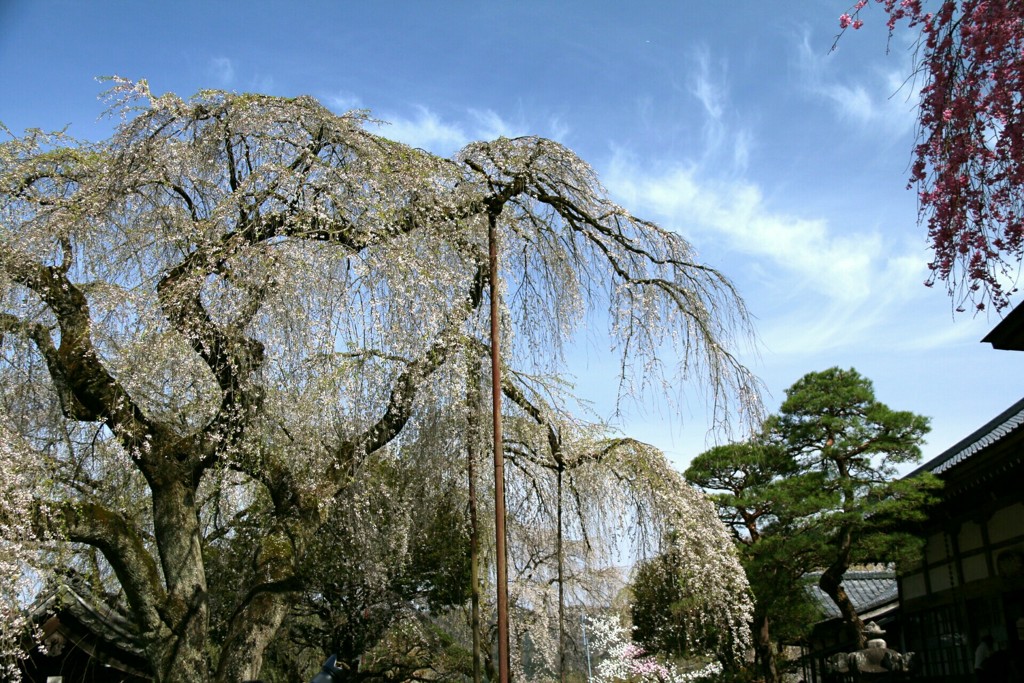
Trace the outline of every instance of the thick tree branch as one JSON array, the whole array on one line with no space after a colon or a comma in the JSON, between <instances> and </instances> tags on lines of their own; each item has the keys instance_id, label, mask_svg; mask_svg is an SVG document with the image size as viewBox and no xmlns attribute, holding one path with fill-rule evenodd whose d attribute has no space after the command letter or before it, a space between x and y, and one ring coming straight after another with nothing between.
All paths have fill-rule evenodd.
<instances>
[{"instance_id":1,"label":"thick tree branch","mask_svg":"<svg viewBox=\"0 0 1024 683\"><path fill-rule=\"evenodd\" d=\"M128 452L135 458L144 457L159 429L131 399L127 391L106 369L91 337L90 311L87 299L81 289L71 282L63 268L40 265L10 252L0 253L0 265L15 281L36 292L56 318L60 333L60 345L55 349L48 332L38 325L27 329L46 361L52 379L62 399L62 407L77 419L87 421L105 421Z\"/></svg>"},{"instance_id":2,"label":"thick tree branch","mask_svg":"<svg viewBox=\"0 0 1024 683\"><path fill-rule=\"evenodd\" d=\"M122 516L96 503L67 503L58 507L59 515L53 516L53 509L36 509L36 528L41 533L66 533L69 540L84 543L98 549L111 565L134 611L151 636L159 631L169 620L165 610L166 597L158 569L143 540L128 520Z\"/></svg>"}]
</instances>

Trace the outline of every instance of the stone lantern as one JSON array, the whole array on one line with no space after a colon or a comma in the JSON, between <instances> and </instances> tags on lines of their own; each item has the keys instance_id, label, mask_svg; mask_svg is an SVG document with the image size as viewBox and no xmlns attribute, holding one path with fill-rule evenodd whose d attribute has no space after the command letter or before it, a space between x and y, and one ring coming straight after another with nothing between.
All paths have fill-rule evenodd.
<instances>
[{"instance_id":1,"label":"stone lantern","mask_svg":"<svg viewBox=\"0 0 1024 683\"><path fill-rule=\"evenodd\" d=\"M830 672L837 675L840 680L853 681L886 681L903 679L909 670L914 653L902 653L889 648L882 637L886 632L875 623L870 621L864 628L863 632L867 639L866 648L848 653L837 653L826 660L827 667Z\"/></svg>"}]
</instances>

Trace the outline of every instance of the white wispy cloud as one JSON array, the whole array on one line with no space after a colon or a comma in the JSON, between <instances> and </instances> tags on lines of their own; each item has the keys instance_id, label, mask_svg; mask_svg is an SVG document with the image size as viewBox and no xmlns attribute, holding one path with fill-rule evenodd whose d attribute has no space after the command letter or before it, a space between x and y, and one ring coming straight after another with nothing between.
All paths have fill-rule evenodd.
<instances>
[{"instance_id":1,"label":"white wispy cloud","mask_svg":"<svg viewBox=\"0 0 1024 683\"><path fill-rule=\"evenodd\" d=\"M740 171L746 171L749 164L750 155L753 144L753 136L749 129L742 129L734 133L732 137L732 163L734 168Z\"/></svg>"},{"instance_id":2,"label":"white wispy cloud","mask_svg":"<svg viewBox=\"0 0 1024 683\"><path fill-rule=\"evenodd\" d=\"M209 60L207 69L213 79L222 87L230 86L234 81L235 75L235 71L233 63L231 59L226 57L216 57Z\"/></svg>"},{"instance_id":3,"label":"white wispy cloud","mask_svg":"<svg viewBox=\"0 0 1024 683\"><path fill-rule=\"evenodd\" d=\"M564 143L572 131L571 125L556 116L549 119L548 124L548 130L547 137L553 140Z\"/></svg>"},{"instance_id":4,"label":"white wispy cloud","mask_svg":"<svg viewBox=\"0 0 1024 683\"><path fill-rule=\"evenodd\" d=\"M837 298L833 296L816 296L801 287L800 281L789 280L789 285L804 301L804 305L795 305L796 296L787 301L787 305L774 309L770 319L760 329L767 348L774 353L799 357L841 349L886 348L891 352L921 350L936 346L934 328L921 325L909 312L916 303L920 301L925 289L922 285L924 267L920 259L907 254L901 255L874 254L857 269L864 280L856 296ZM780 274L780 280L786 283L786 274Z\"/></svg>"},{"instance_id":5,"label":"white wispy cloud","mask_svg":"<svg viewBox=\"0 0 1024 683\"><path fill-rule=\"evenodd\" d=\"M411 146L446 155L462 147L471 139L465 129L460 124L443 121L439 115L424 106L417 106L412 117L385 116L381 117L388 123L371 127L379 134L390 139L405 143Z\"/></svg>"},{"instance_id":6,"label":"white wispy cloud","mask_svg":"<svg viewBox=\"0 0 1024 683\"><path fill-rule=\"evenodd\" d=\"M528 134L527 128L522 121L512 122L504 119L492 110L478 110L472 109L468 112L473 123L472 134L474 139L485 140L491 140L501 137L516 137Z\"/></svg>"},{"instance_id":7,"label":"white wispy cloud","mask_svg":"<svg viewBox=\"0 0 1024 683\"><path fill-rule=\"evenodd\" d=\"M362 101L358 96L348 92L337 92L326 95L323 99L324 104L333 111L340 114L353 110L363 109L366 108Z\"/></svg>"},{"instance_id":8,"label":"white wispy cloud","mask_svg":"<svg viewBox=\"0 0 1024 683\"><path fill-rule=\"evenodd\" d=\"M695 71L690 75L690 92L699 100L708 116L713 119L718 120L722 118L726 93L724 87L724 76L720 74L713 75L712 70L710 52L705 46L694 50Z\"/></svg>"},{"instance_id":9,"label":"white wispy cloud","mask_svg":"<svg viewBox=\"0 0 1024 683\"><path fill-rule=\"evenodd\" d=\"M676 165L653 169L619 152L601 174L613 195L631 210L686 232L687 238L697 243L715 242L716 249L731 255L723 268L743 269L759 285L758 299L772 301L772 325L760 331L767 345L774 353L806 352L857 343L873 334L882 320L920 295L925 272L922 256L884 238L880 230L857 230L831 224L827 218L775 211L769 207L759 186L746 180L717 180L704 177L698 165Z\"/></svg>"},{"instance_id":10,"label":"white wispy cloud","mask_svg":"<svg viewBox=\"0 0 1024 683\"><path fill-rule=\"evenodd\" d=\"M413 116L373 111L373 115L387 123L372 127L374 131L385 137L444 156L450 156L471 141L480 140L491 140L501 137L514 137L537 133L536 129L523 120L510 120L489 109L468 109L456 118L444 118L435 111L421 105L413 108ZM557 118L551 118L542 128L539 134L558 140L569 134L569 127ZM336 110L341 109L332 102L332 107ZM358 103L357 99L345 101Z\"/></svg>"},{"instance_id":11,"label":"white wispy cloud","mask_svg":"<svg viewBox=\"0 0 1024 683\"><path fill-rule=\"evenodd\" d=\"M894 351L921 353L941 349L948 349L960 346L976 346L995 324L994 320L983 317L971 319L961 317L954 321L951 309L949 315L938 321L946 324L931 324L927 333L892 337L890 347Z\"/></svg>"},{"instance_id":12,"label":"white wispy cloud","mask_svg":"<svg viewBox=\"0 0 1024 683\"><path fill-rule=\"evenodd\" d=\"M734 170L741 172L747 168L753 136L738 118L731 101L727 61L723 58L714 60L708 46L697 46L692 50L686 88L689 94L695 98L701 106L702 124L703 159L709 161L716 159L731 164Z\"/></svg>"},{"instance_id":13,"label":"white wispy cloud","mask_svg":"<svg viewBox=\"0 0 1024 683\"><path fill-rule=\"evenodd\" d=\"M277 87L276 78L271 74L255 74L249 81L248 87L251 91L256 92L270 93L275 91Z\"/></svg>"},{"instance_id":14,"label":"white wispy cloud","mask_svg":"<svg viewBox=\"0 0 1024 683\"><path fill-rule=\"evenodd\" d=\"M882 248L877 235L831 235L824 219L774 214L766 209L760 187L746 181L713 181L700 179L697 168L678 166L655 173L644 170L620 154L615 156L604 178L616 194L626 197L630 206L641 206L653 212L668 224L682 226L727 240L731 247L747 254L767 258L797 274L816 289L837 299L850 300L862 297L867 266Z\"/></svg>"},{"instance_id":15,"label":"white wispy cloud","mask_svg":"<svg viewBox=\"0 0 1024 683\"><path fill-rule=\"evenodd\" d=\"M840 118L866 127L875 125L890 134L904 134L912 130L915 124L919 87L914 81L907 81L907 75L912 73L912 65L907 52L894 50L892 54L892 67L887 69L843 71L835 67L834 56L821 54L820 49L812 46L810 34L805 32L797 46L797 67L807 91L831 103Z\"/></svg>"}]
</instances>

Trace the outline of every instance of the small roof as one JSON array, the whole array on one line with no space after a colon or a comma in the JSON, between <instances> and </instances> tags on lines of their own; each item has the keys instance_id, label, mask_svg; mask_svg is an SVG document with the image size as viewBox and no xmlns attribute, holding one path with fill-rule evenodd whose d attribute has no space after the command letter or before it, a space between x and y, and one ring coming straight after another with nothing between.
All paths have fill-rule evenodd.
<instances>
[{"instance_id":1,"label":"small roof","mask_svg":"<svg viewBox=\"0 0 1024 683\"><path fill-rule=\"evenodd\" d=\"M52 615L55 628L75 647L102 664L132 676L131 680L148 680L152 677L148 670L149 665L135 629L126 615L122 610L104 603L101 599L89 599L73 580L67 583L48 586L37 598L28 611L30 617L39 625Z\"/></svg>"},{"instance_id":2,"label":"small roof","mask_svg":"<svg viewBox=\"0 0 1024 683\"><path fill-rule=\"evenodd\" d=\"M37 620L60 609L65 609L84 626L94 633L103 635L111 642L134 654L143 655L143 648L138 644L134 629L123 612L107 605L89 600L82 596L76 588L66 584L61 584L38 597L35 603L30 607L29 614L32 619Z\"/></svg>"},{"instance_id":3,"label":"small roof","mask_svg":"<svg viewBox=\"0 0 1024 683\"><path fill-rule=\"evenodd\" d=\"M895 572L891 569L871 571L847 571L841 583L861 619L874 618L886 612L898 602L898 591ZM839 618L841 613L837 605L818 586L817 582L822 572L813 572L805 576L815 581L806 588L826 619Z\"/></svg>"}]
</instances>

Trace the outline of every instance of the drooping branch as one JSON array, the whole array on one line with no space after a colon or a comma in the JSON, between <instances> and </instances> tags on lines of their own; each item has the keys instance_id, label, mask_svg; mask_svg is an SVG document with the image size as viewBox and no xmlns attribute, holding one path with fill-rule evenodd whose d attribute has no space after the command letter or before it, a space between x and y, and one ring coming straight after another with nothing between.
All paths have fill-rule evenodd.
<instances>
[{"instance_id":1,"label":"drooping branch","mask_svg":"<svg viewBox=\"0 0 1024 683\"><path fill-rule=\"evenodd\" d=\"M652 382L651 371L659 369L657 354L666 339L679 346L678 373L687 380L699 373L714 403L715 417L727 425L730 405L736 403L744 420L754 425L760 415L759 384L733 352L734 333L749 334L750 322L741 298L730 281L715 269L697 262L692 247L678 234L635 217L607 199L592 170L570 151L551 141L530 137L471 144L460 155L460 160L486 182L492 202L501 205L512 243L521 240L524 264L520 278L526 296L520 315L540 319L532 307L550 305L551 327L572 324L573 302L581 286L592 300L595 284L606 293L612 331L622 342L621 381L626 382L631 362L638 356L647 361L642 383ZM567 282L563 279L566 263L575 273ZM551 283L558 282L562 291L556 292Z\"/></svg>"},{"instance_id":2,"label":"drooping branch","mask_svg":"<svg viewBox=\"0 0 1024 683\"><path fill-rule=\"evenodd\" d=\"M384 413L375 423L344 447L360 453L369 454L383 447L394 438L410 418L414 400L421 381L432 373L464 347L462 327L469 315L478 309L483 299L485 265L481 262L477 267L461 314L451 321L434 342L420 357L408 365L395 382Z\"/></svg>"},{"instance_id":3,"label":"drooping branch","mask_svg":"<svg viewBox=\"0 0 1024 683\"><path fill-rule=\"evenodd\" d=\"M875 0L887 16L890 39L898 29L910 31L915 64L908 80L920 83L917 112L917 138L913 148L908 187L916 190L919 222L926 227L932 254L926 286L942 280L957 312L1007 308L1017 288L1024 248L1024 111L1020 102L1024 81L1024 21L1019 0L943 0L931 3L890 0ZM858 0L839 17L840 32L832 49L848 29L858 30L865 23L867 0Z\"/></svg>"}]
</instances>

